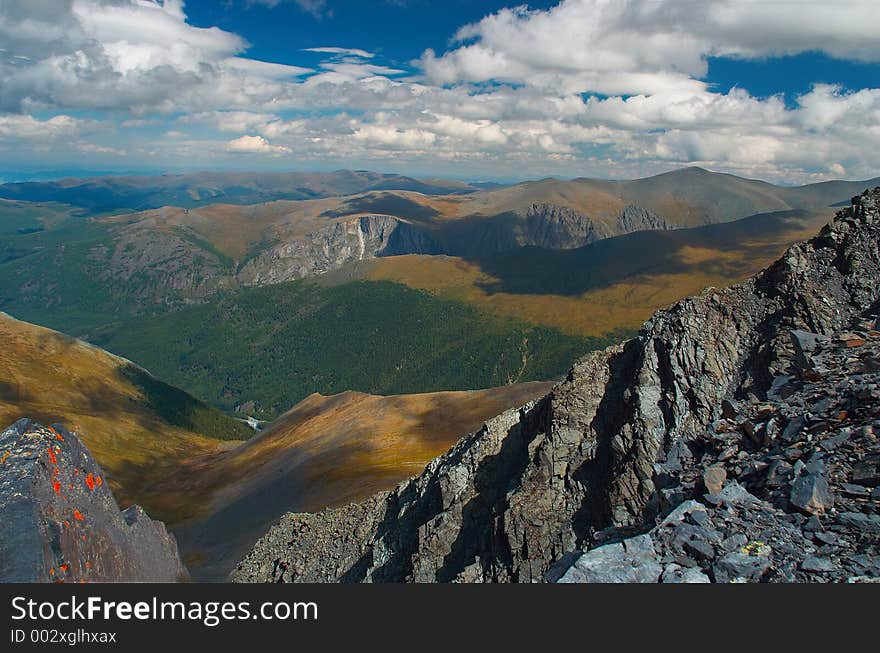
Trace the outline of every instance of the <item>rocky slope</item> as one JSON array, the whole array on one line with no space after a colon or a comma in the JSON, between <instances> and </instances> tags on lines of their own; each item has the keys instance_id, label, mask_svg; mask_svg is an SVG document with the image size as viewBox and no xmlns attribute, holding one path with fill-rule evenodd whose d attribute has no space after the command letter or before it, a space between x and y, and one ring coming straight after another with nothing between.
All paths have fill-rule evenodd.
<instances>
[{"instance_id":1,"label":"rocky slope","mask_svg":"<svg viewBox=\"0 0 880 653\"><path fill-rule=\"evenodd\" d=\"M837 334L833 337L794 330L791 338L797 352L789 374L777 376L766 398L722 403L722 418L711 424L703 441L680 442L663 462L653 465L663 505L678 505L646 534L633 537L632 529L610 528L595 535L596 548L566 557L546 577L561 582L649 582L700 583L733 581L816 582L863 582L880 580L880 445L876 431L880 429L880 333L867 321L862 332Z\"/></svg>"},{"instance_id":2,"label":"rocky slope","mask_svg":"<svg viewBox=\"0 0 880 653\"><path fill-rule=\"evenodd\" d=\"M631 342L578 360L566 379L544 398L498 416L429 465L422 475L365 502L315 514L288 514L261 539L232 576L237 581L538 581L563 575L582 553L603 543L610 527L617 538L653 530L657 520L705 490L686 479L696 466L673 483L668 477L688 449L700 465L712 462L719 420L725 417L725 400L763 401L783 391L779 378L797 377L801 353L791 339L793 329L829 335L849 328L880 308L876 281L880 276L880 187L859 197L813 240L791 247L779 261L749 281L722 291L710 289L654 315ZM754 413L776 425L769 428L747 418L739 424L738 452L766 445L796 420L780 407ZM871 530L878 507L874 498L855 510L831 514L820 525L852 525L868 539L865 557L877 546ZM662 560L672 554L644 539L614 544L617 553L647 559L646 580L655 580L650 548ZM786 579L786 572L768 574L777 561L773 557L764 573L752 575L733 558L709 575L714 579ZM827 470L810 456L794 474L794 486ZM728 553L749 557L764 555L774 545L749 540ZM720 492L738 493L738 485L716 488L720 471L709 479L717 491L706 505L726 507ZM870 443L860 439L846 456L863 456L872 470ZM731 482L746 481L750 467L724 466ZM872 424L862 408L852 412L858 429ZM794 507L786 505L780 513L763 512L787 524ZM791 443L811 444L809 428L795 434ZM733 515L728 530L751 537L749 528L739 528ZM813 479L813 494L821 494L821 482ZM713 525L724 517L706 513ZM785 542L794 547L798 539L791 535ZM716 554L724 539L711 543ZM582 580L573 570L568 579Z\"/></svg>"},{"instance_id":3,"label":"rocky slope","mask_svg":"<svg viewBox=\"0 0 880 653\"><path fill-rule=\"evenodd\" d=\"M187 573L179 557L175 540L160 522L153 521L135 504L121 513L106 483L104 473L76 435L58 426L47 428L23 418L0 434L0 521L3 525L3 536L0 540L0 582L174 582L187 578Z\"/></svg>"}]
</instances>

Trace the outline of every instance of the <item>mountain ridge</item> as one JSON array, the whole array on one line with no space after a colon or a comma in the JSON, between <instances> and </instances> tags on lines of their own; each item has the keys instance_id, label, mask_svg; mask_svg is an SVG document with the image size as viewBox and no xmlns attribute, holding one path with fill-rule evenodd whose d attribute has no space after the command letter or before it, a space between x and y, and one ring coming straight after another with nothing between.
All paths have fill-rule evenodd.
<instances>
[{"instance_id":1,"label":"mountain ridge","mask_svg":"<svg viewBox=\"0 0 880 653\"><path fill-rule=\"evenodd\" d=\"M564 557L596 543L596 534L607 527L647 529L655 516L673 509L654 464L674 456L674 447L705 440L710 424L721 417L723 403L750 394L765 396L775 380L789 372L795 353L789 334L794 328L826 334L850 328L863 313L880 309L876 280L880 275L880 188L862 194L813 239L791 247L781 259L753 278L725 290L710 289L653 315L634 340L578 360L566 379L544 398L500 415L427 466L424 474L364 502L314 514L288 514L259 541L233 574L236 581L417 581L540 581Z\"/></svg>"}]
</instances>

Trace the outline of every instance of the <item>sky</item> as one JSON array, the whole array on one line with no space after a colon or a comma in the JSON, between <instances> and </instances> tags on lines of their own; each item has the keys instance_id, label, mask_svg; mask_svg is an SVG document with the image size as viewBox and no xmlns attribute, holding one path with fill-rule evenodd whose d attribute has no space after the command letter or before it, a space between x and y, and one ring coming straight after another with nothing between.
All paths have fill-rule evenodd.
<instances>
[{"instance_id":1,"label":"sky","mask_svg":"<svg viewBox=\"0 0 880 653\"><path fill-rule=\"evenodd\" d=\"M356 169L477 180L510 180L546 177L634 178L692 165L790 185L836 178L865 179L880 176L880 44L877 0L569 0L527 3L475 0L0 0L0 178L26 178L52 171L158 172L209 170L313 170Z\"/></svg>"}]
</instances>

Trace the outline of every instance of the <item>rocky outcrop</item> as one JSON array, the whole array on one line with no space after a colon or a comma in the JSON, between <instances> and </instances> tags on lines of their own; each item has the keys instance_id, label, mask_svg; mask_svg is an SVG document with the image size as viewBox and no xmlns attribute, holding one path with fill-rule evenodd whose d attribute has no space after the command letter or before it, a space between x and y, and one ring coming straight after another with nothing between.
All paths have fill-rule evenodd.
<instances>
[{"instance_id":1,"label":"rocky outcrop","mask_svg":"<svg viewBox=\"0 0 880 653\"><path fill-rule=\"evenodd\" d=\"M676 228L676 226L664 218L646 209L633 205L628 205L622 210L617 219L617 234L623 234L632 233L637 231L650 230L660 230L664 231Z\"/></svg>"},{"instance_id":2,"label":"rocky outcrop","mask_svg":"<svg viewBox=\"0 0 880 653\"><path fill-rule=\"evenodd\" d=\"M361 217L333 222L327 226L296 239L276 245L262 252L242 266L236 276L238 281L244 286L260 286L313 276L337 269L350 262L371 258L404 254L440 254L440 249L427 232L406 221L388 215L368 215Z\"/></svg>"},{"instance_id":3,"label":"rocky outcrop","mask_svg":"<svg viewBox=\"0 0 880 653\"><path fill-rule=\"evenodd\" d=\"M622 209L615 221L597 220L567 207L551 204L531 204L522 216L516 230L516 246L532 246L550 249L572 249L582 247L603 239L643 230L668 230L676 227L664 218L638 206L630 205Z\"/></svg>"},{"instance_id":4,"label":"rocky outcrop","mask_svg":"<svg viewBox=\"0 0 880 653\"><path fill-rule=\"evenodd\" d=\"M517 242L519 246L533 246L551 249L572 249L584 246L616 234L608 226L570 208L551 204L532 204L527 208L517 231Z\"/></svg>"},{"instance_id":5,"label":"rocky outcrop","mask_svg":"<svg viewBox=\"0 0 880 653\"><path fill-rule=\"evenodd\" d=\"M811 240L793 247L775 264L752 279L725 290L710 289L656 314L633 340L577 361L566 379L545 398L499 416L428 465L423 474L365 502L315 514L287 515L257 543L232 576L237 581L540 581L603 541L600 535L614 529L617 539L650 531L660 518L689 497L671 490L667 467L715 445L711 426L731 411L734 400L765 400L779 377L790 376L801 355L791 337L792 329L827 335L850 328L867 312L877 313L880 271L880 188L862 196ZM730 558L716 578L741 577L737 560ZM754 425L742 429L758 443L771 436ZM724 472L732 477L741 470L735 466ZM871 517L847 517L853 524ZM761 580L765 572L745 575ZM669 579L684 577L671 569ZM708 477L715 486L721 474Z\"/></svg>"},{"instance_id":6,"label":"rocky outcrop","mask_svg":"<svg viewBox=\"0 0 880 653\"><path fill-rule=\"evenodd\" d=\"M23 418L0 434L0 523L4 532L0 542L0 582L174 582L186 579L188 574L179 557L176 542L162 523L150 519L138 505L120 511L106 483L104 473L76 435L59 426L45 427Z\"/></svg>"},{"instance_id":7,"label":"rocky outcrop","mask_svg":"<svg viewBox=\"0 0 880 653\"><path fill-rule=\"evenodd\" d=\"M632 538L632 529L611 527L594 535L595 548L570 556L550 571L545 579L569 583L605 579L623 583L633 576L676 583L765 581L788 582L880 582L880 335L867 320L860 331L827 337L794 330L793 343L809 342L810 359L796 359L788 374L776 376L765 398L750 397L736 402L725 401L722 418L708 425L705 438L681 442L663 462L654 463L654 474L664 506L677 505L668 515L664 509L647 533Z\"/></svg>"}]
</instances>

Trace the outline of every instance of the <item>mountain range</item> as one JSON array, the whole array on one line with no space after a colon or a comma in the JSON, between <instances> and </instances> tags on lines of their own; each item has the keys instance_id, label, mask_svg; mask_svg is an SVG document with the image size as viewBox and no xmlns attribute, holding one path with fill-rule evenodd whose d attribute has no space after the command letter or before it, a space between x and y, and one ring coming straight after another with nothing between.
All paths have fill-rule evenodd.
<instances>
[{"instance_id":1,"label":"mountain range","mask_svg":"<svg viewBox=\"0 0 880 653\"><path fill-rule=\"evenodd\" d=\"M75 431L95 457L121 507L136 503L172 527L189 571L196 580L223 580L262 533L287 511L316 511L347 522L351 509L368 529L379 498L353 509L343 507L404 482L470 432L470 442L504 439L512 407L545 405L553 382L581 384L570 363L589 353L598 362L657 310L708 287L725 287L749 278L832 219L839 206L876 181L827 183L791 188L690 168L635 181L545 180L498 187L361 172L272 175L223 173L42 182L0 185L0 310L1 363L0 416L10 425L22 416ZM433 577L367 567L364 574L378 580L523 579L521 567L501 569L482 547L487 534L475 523L476 540L443 555L479 557L453 574L445 562ZM238 579L266 580L264 552L283 558L272 530L236 573ZM315 566L284 579L329 579L322 564L341 566L352 552L330 547L327 558L308 552ZM362 554L381 545L355 527L347 543ZM592 545L589 537L558 534L569 552ZM476 521L496 512L498 497L474 503ZM543 577L560 559L550 555L528 573ZM486 491L493 497L517 480L497 478ZM430 470L446 466L449 454L430 464L423 481L434 488ZM295 519L323 537L324 522ZM473 469L438 483L467 483ZM818 330L806 317L795 326ZM394 537L411 538L404 524Z\"/></svg>"}]
</instances>

